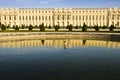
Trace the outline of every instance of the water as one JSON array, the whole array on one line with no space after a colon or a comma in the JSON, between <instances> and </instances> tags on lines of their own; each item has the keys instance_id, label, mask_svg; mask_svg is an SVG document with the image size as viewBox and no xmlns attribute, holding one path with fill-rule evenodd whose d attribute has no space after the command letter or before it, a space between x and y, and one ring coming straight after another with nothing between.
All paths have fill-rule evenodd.
<instances>
[{"instance_id":1,"label":"water","mask_svg":"<svg viewBox=\"0 0 120 80\"><path fill-rule=\"evenodd\" d=\"M60 39L52 40L54 39L46 40L42 39L44 40L31 40L11 41L1 41L0 44L0 80L119 80L120 78L120 42L118 41L103 40L89 39L88 40L84 39Z\"/></svg>"}]
</instances>

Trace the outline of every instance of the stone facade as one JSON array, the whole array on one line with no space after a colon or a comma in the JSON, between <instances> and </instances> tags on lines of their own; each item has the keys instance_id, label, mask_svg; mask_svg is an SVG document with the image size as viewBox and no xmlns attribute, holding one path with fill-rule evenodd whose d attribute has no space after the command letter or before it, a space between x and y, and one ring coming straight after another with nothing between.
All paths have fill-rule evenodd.
<instances>
[{"instance_id":1,"label":"stone facade","mask_svg":"<svg viewBox=\"0 0 120 80\"><path fill-rule=\"evenodd\" d=\"M72 24L74 26L83 26L84 22L85 23L89 26L91 26L91 27L95 25L102 26L111 26L109 25L113 24L117 27L120 27L120 8L0 8L0 20L1 24L10 25L10 26L17 25L21 26L22 25L30 25L30 24L35 26L36 24L37 26L39 25L43 23L44 23L45 26L50 26L48 25L54 26L52 25L66 26Z\"/></svg>"}]
</instances>

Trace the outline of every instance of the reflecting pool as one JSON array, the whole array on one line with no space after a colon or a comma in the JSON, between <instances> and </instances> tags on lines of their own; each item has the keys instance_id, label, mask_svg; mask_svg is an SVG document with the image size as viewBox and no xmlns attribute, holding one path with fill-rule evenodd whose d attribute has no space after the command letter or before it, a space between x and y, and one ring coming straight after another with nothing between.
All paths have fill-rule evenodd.
<instances>
[{"instance_id":1,"label":"reflecting pool","mask_svg":"<svg viewBox=\"0 0 120 80\"><path fill-rule=\"evenodd\" d=\"M25 39L27 40L16 40L0 41L0 80L119 80L120 78L120 41L116 40L112 40L98 39L100 40L94 39L46 39L34 39L29 40Z\"/></svg>"}]
</instances>

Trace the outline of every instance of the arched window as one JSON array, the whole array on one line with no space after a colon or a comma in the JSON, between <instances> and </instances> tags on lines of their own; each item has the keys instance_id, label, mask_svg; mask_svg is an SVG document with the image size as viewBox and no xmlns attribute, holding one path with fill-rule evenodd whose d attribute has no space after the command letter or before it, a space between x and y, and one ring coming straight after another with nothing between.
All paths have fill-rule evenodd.
<instances>
[{"instance_id":1,"label":"arched window","mask_svg":"<svg viewBox=\"0 0 120 80\"><path fill-rule=\"evenodd\" d=\"M6 16L4 16L4 20L6 20Z\"/></svg>"},{"instance_id":2,"label":"arched window","mask_svg":"<svg viewBox=\"0 0 120 80\"><path fill-rule=\"evenodd\" d=\"M21 20L21 16L19 16L19 20ZM11 20L11 16L9 16L10 21Z\"/></svg>"},{"instance_id":3,"label":"arched window","mask_svg":"<svg viewBox=\"0 0 120 80\"><path fill-rule=\"evenodd\" d=\"M26 20L28 20L28 17L26 15Z\"/></svg>"},{"instance_id":4,"label":"arched window","mask_svg":"<svg viewBox=\"0 0 120 80\"><path fill-rule=\"evenodd\" d=\"M42 16L42 20L44 20L44 16Z\"/></svg>"},{"instance_id":5,"label":"arched window","mask_svg":"<svg viewBox=\"0 0 120 80\"><path fill-rule=\"evenodd\" d=\"M117 15L117 19L119 20L119 15Z\"/></svg>"},{"instance_id":6,"label":"arched window","mask_svg":"<svg viewBox=\"0 0 120 80\"><path fill-rule=\"evenodd\" d=\"M79 20L81 20L81 16L79 16Z\"/></svg>"},{"instance_id":7,"label":"arched window","mask_svg":"<svg viewBox=\"0 0 120 80\"><path fill-rule=\"evenodd\" d=\"M14 16L14 20L16 20L16 16Z\"/></svg>"},{"instance_id":8,"label":"arched window","mask_svg":"<svg viewBox=\"0 0 120 80\"><path fill-rule=\"evenodd\" d=\"M32 20L34 20L34 16L32 16Z\"/></svg>"},{"instance_id":9,"label":"arched window","mask_svg":"<svg viewBox=\"0 0 120 80\"><path fill-rule=\"evenodd\" d=\"M49 19L50 21L50 17L49 15Z\"/></svg>"},{"instance_id":10,"label":"arched window","mask_svg":"<svg viewBox=\"0 0 120 80\"><path fill-rule=\"evenodd\" d=\"M73 15L73 19L74 21L74 17Z\"/></svg>"},{"instance_id":11,"label":"arched window","mask_svg":"<svg viewBox=\"0 0 120 80\"><path fill-rule=\"evenodd\" d=\"M78 16L76 14L76 20L78 20Z\"/></svg>"},{"instance_id":12,"label":"arched window","mask_svg":"<svg viewBox=\"0 0 120 80\"><path fill-rule=\"evenodd\" d=\"M101 14L99 17L99 20L101 20Z\"/></svg>"},{"instance_id":13,"label":"arched window","mask_svg":"<svg viewBox=\"0 0 120 80\"><path fill-rule=\"evenodd\" d=\"M47 15L45 19L47 20Z\"/></svg>"},{"instance_id":14,"label":"arched window","mask_svg":"<svg viewBox=\"0 0 120 80\"><path fill-rule=\"evenodd\" d=\"M57 18L58 18L59 21L59 14Z\"/></svg>"},{"instance_id":15,"label":"arched window","mask_svg":"<svg viewBox=\"0 0 120 80\"><path fill-rule=\"evenodd\" d=\"M39 16L39 20L41 20L41 16Z\"/></svg>"},{"instance_id":16,"label":"arched window","mask_svg":"<svg viewBox=\"0 0 120 80\"><path fill-rule=\"evenodd\" d=\"M31 20L31 16L29 16L29 20Z\"/></svg>"},{"instance_id":17,"label":"arched window","mask_svg":"<svg viewBox=\"0 0 120 80\"><path fill-rule=\"evenodd\" d=\"M114 20L114 14L112 17L112 20Z\"/></svg>"},{"instance_id":18,"label":"arched window","mask_svg":"<svg viewBox=\"0 0 120 80\"><path fill-rule=\"evenodd\" d=\"M89 16L89 20L91 20L91 16Z\"/></svg>"},{"instance_id":19,"label":"arched window","mask_svg":"<svg viewBox=\"0 0 120 80\"><path fill-rule=\"evenodd\" d=\"M94 14L93 16L93 21L94 19Z\"/></svg>"},{"instance_id":20,"label":"arched window","mask_svg":"<svg viewBox=\"0 0 120 80\"><path fill-rule=\"evenodd\" d=\"M88 16L86 14L86 20L88 20Z\"/></svg>"},{"instance_id":21,"label":"arched window","mask_svg":"<svg viewBox=\"0 0 120 80\"><path fill-rule=\"evenodd\" d=\"M62 17L62 20L64 20L64 14Z\"/></svg>"},{"instance_id":22,"label":"arched window","mask_svg":"<svg viewBox=\"0 0 120 80\"><path fill-rule=\"evenodd\" d=\"M24 17L23 15L23 19L24 21Z\"/></svg>"},{"instance_id":23,"label":"arched window","mask_svg":"<svg viewBox=\"0 0 120 80\"><path fill-rule=\"evenodd\" d=\"M69 15L67 15L67 20L69 20Z\"/></svg>"},{"instance_id":24,"label":"arched window","mask_svg":"<svg viewBox=\"0 0 120 80\"><path fill-rule=\"evenodd\" d=\"M83 19L84 21L84 17L83 15Z\"/></svg>"},{"instance_id":25,"label":"arched window","mask_svg":"<svg viewBox=\"0 0 120 80\"><path fill-rule=\"evenodd\" d=\"M98 16L96 14L96 20L98 20Z\"/></svg>"},{"instance_id":26,"label":"arched window","mask_svg":"<svg viewBox=\"0 0 120 80\"><path fill-rule=\"evenodd\" d=\"M37 21L37 17L36 15L36 19Z\"/></svg>"},{"instance_id":27,"label":"arched window","mask_svg":"<svg viewBox=\"0 0 120 80\"><path fill-rule=\"evenodd\" d=\"M105 16L103 14L103 20L105 20Z\"/></svg>"}]
</instances>

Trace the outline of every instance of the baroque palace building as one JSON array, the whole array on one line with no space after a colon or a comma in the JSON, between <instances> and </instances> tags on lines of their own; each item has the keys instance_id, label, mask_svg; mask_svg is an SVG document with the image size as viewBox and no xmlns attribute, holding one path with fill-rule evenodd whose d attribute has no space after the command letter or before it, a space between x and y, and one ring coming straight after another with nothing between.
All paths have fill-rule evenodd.
<instances>
[{"instance_id":1,"label":"baroque palace building","mask_svg":"<svg viewBox=\"0 0 120 80\"><path fill-rule=\"evenodd\" d=\"M37 26L43 23L44 23L45 26L50 26L48 25L55 26L53 25L66 26L72 24L74 26L83 26L84 23L89 26L96 26L94 25L103 26L109 26L113 24L117 27L120 27L120 8L0 8L0 22L1 24L10 25L12 27L14 25L20 25L18 26L25 25L30 25L30 24L34 26L37 25Z\"/></svg>"}]
</instances>

